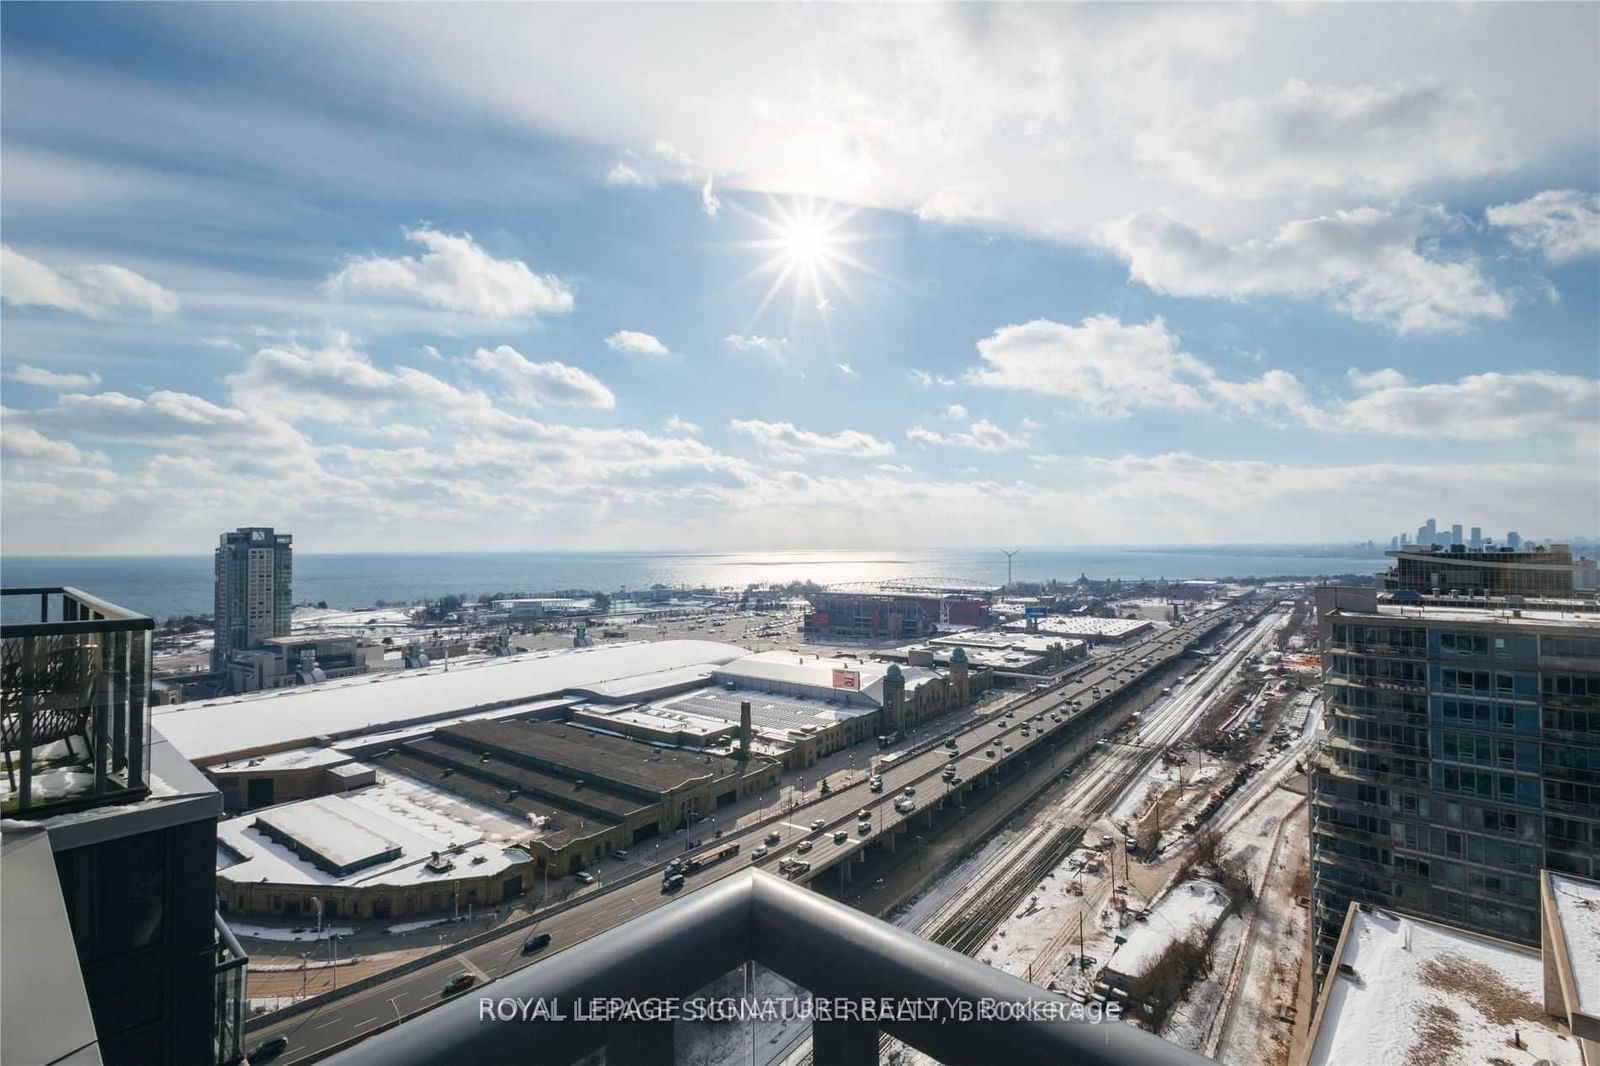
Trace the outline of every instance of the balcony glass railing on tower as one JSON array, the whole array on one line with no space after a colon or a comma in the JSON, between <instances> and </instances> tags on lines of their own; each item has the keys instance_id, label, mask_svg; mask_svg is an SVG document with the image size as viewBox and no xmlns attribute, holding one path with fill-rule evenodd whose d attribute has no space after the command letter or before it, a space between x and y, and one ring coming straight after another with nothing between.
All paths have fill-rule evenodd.
<instances>
[{"instance_id":1,"label":"balcony glass railing on tower","mask_svg":"<svg viewBox=\"0 0 1600 1066\"><path fill-rule=\"evenodd\" d=\"M4 588L4 622L0 626L0 735L5 773L0 788L6 817L44 817L76 809L138 799L147 794L150 733L148 688L153 620L69 587Z\"/></svg>"}]
</instances>

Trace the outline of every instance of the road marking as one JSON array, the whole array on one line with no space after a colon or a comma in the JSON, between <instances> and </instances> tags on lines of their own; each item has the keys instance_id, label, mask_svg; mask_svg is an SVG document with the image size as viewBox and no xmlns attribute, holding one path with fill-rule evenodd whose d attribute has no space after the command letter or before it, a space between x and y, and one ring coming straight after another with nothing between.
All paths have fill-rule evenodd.
<instances>
[{"instance_id":1,"label":"road marking","mask_svg":"<svg viewBox=\"0 0 1600 1066\"><path fill-rule=\"evenodd\" d=\"M312 1030L319 1030L337 1024L344 1024L343 1020L339 1018L331 1018L320 1025L312 1026Z\"/></svg>"},{"instance_id":2,"label":"road marking","mask_svg":"<svg viewBox=\"0 0 1600 1066\"><path fill-rule=\"evenodd\" d=\"M353 1028L358 1030L367 1026L377 1023L380 1018L375 1017L373 1018L365 1019L355 1023L354 1024Z\"/></svg>"}]
</instances>

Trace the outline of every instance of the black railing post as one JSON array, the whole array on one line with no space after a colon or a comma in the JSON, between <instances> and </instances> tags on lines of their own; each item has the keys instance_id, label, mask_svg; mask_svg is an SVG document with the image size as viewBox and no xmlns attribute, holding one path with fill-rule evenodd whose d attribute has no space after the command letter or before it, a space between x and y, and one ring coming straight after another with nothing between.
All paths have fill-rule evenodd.
<instances>
[{"instance_id":1,"label":"black railing post","mask_svg":"<svg viewBox=\"0 0 1600 1066\"><path fill-rule=\"evenodd\" d=\"M18 812L27 812L32 806L33 750L34 724L34 701L33 682L29 675L35 670L36 638L26 636L23 640L20 675L22 688L20 730L20 786L18 802Z\"/></svg>"},{"instance_id":2,"label":"black railing post","mask_svg":"<svg viewBox=\"0 0 1600 1066\"><path fill-rule=\"evenodd\" d=\"M97 674L93 687L91 713L93 735L90 739L92 751L93 779L93 793L100 794L107 791L107 766L109 750L108 735L109 729L111 686L107 648L107 634L100 634L95 643L98 660Z\"/></svg>"},{"instance_id":3,"label":"black railing post","mask_svg":"<svg viewBox=\"0 0 1600 1066\"><path fill-rule=\"evenodd\" d=\"M148 681L147 658L150 653L150 644L142 630L131 633L129 700L128 727L128 768L127 781L131 787L145 784L146 718L148 711Z\"/></svg>"}]
</instances>

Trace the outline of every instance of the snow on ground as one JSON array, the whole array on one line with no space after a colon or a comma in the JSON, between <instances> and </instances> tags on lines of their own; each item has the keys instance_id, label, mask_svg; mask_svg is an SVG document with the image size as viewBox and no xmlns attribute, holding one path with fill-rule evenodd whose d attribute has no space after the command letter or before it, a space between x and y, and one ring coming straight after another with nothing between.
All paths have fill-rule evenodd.
<instances>
[{"instance_id":1,"label":"snow on ground","mask_svg":"<svg viewBox=\"0 0 1600 1066\"><path fill-rule=\"evenodd\" d=\"M278 941L311 941L319 939L319 935L315 928L307 928L296 931L289 928L257 925L230 919L227 924L236 936L256 939ZM324 926L321 931L320 938L325 939L335 935L343 937L353 935L355 931L353 927L341 926Z\"/></svg>"},{"instance_id":2,"label":"snow on ground","mask_svg":"<svg viewBox=\"0 0 1600 1066\"><path fill-rule=\"evenodd\" d=\"M353 956L333 961L328 960L273 964L251 964L248 970L252 973L298 972L302 970L314 970L325 969L336 966L347 966L366 961L362 956Z\"/></svg>"},{"instance_id":3,"label":"snow on ground","mask_svg":"<svg viewBox=\"0 0 1600 1066\"><path fill-rule=\"evenodd\" d=\"M1246 920L1237 913L1227 916L1217 931L1209 957L1210 969L1193 984L1186 995L1172 1010L1160 1033L1163 1038L1193 1051L1202 1052L1210 1028L1218 1013L1225 1006L1224 999L1232 964L1246 930Z\"/></svg>"},{"instance_id":4,"label":"snow on ground","mask_svg":"<svg viewBox=\"0 0 1600 1066\"><path fill-rule=\"evenodd\" d=\"M384 929L385 935L396 935L413 932L432 927L451 923L457 919L447 917L442 917L401 923L389 926Z\"/></svg>"},{"instance_id":5,"label":"snow on ground","mask_svg":"<svg viewBox=\"0 0 1600 1066\"><path fill-rule=\"evenodd\" d=\"M1228 898L1219 885L1206 879L1193 879L1175 887L1155 904L1146 922L1136 924L1123 945L1118 946L1105 968L1131 978L1142 976L1158 959L1169 944L1192 935L1204 938L1221 918L1229 903Z\"/></svg>"},{"instance_id":6,"label":"snow on ground","mask_svg":"<svg viewBox=\"0 0 1600 1066\"><path fill-rule=\"evenodd\" d=\"M1544 1025L1542 960L1539 952L1431 923L1375 910L1355 913L1337 968L1324 989L1326 1004L1309 1060L1310 1066L1341 1066L1354 1063L1412 1064L1493 1062L1523 1066L1545 1059L1552 1066L1579 1066L1580 1048ZM1522 1047L1512 1044L1519 1035Z\"/></svg>"},{"instance_id":7,"label":"snow on ground","mask_svg":"<svg viewBox=\"0 0 1600 1066\"><path fill-rule=\"evenodd\" d=\"M36 770L31 778L31 797L33 803L40 804L59 800L90 791L94 783L93 773L82 768L59 768ZM15 793L8 778L0 777L0 802L9 801Z\"/></svg>"},{"instance_id":8,"label":"snow on ground","mask_svg":"<svg viewBox=\"0 0 1600 1066\"><path fill-rule=\"evenodd\" d=\"M942 874L919 896L889 917L891 923L902 928L916 931L958 892L965 887L975 873L994 859L1015 837L1015 831L1007 830L996 834L980 849L963 860L951 870Z\"/></svg>"},{"instance_id":9,"label":"snow on ground","mask_svg":"<svg viewBox=\"0 0 1600 1066\"><path fill-rule=\"evenodd\" d=\"M680 1022L674 1026L674 1062L691 1066L768 1066L782 1061L810 1038L810 1022L802 1019L774 1017L770 1019ZM692 998L752 1000L759 1004L766 1001L794 1003L809 999L810 993L758 964L754 969L754 988L746 989L743 969L734 971L696 992ZM791 1005L788 1012L792 1015L797 1011Z\"/></svg>"}]
</instances>

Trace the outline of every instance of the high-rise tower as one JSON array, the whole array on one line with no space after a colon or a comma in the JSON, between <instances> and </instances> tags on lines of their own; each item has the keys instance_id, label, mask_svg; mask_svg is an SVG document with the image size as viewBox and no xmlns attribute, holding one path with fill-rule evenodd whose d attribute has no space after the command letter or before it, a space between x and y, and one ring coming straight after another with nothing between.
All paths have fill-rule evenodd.
<instances>
[{"instance_id":1,"label":"high-rise tower","mask_svg":"<svg viewBox=\"0 0 1600 1066\"><path fill-rule=\"evenodd\" d=\"M215 640L212 655L212 670L225 672L234 651L258 646L265 638L290 635L292 568L292 535L276 533L271 527L245 527L221 534L215 554Z\"/></svg>"}]
</instances>

